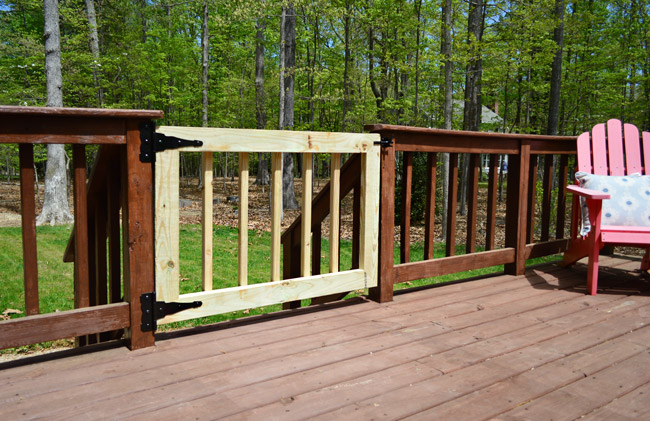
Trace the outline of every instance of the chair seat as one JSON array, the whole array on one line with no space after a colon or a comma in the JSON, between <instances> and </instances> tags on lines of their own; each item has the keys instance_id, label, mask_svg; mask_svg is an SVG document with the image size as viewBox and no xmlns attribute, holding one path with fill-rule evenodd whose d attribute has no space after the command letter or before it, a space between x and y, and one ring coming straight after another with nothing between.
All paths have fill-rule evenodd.
<instances>
[{"instance_id":1,"label":"chair seat","mask_svg":"<svg viewBox=\"0 0 650 421\"><path fill-rule=\"evenodd\" d=\"M602 225L601 230L602 242L605 243L625 245L636 246L647 246L650 242L650 227L630 226L624 226Z\"/></svg>"}]
</instances>

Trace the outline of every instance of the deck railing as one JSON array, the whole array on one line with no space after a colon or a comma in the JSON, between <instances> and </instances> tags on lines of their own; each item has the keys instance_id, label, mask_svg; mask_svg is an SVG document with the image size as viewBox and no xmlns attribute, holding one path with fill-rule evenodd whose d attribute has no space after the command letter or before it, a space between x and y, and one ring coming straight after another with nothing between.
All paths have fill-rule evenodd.
<instances>
[{"instance_id":1,"label":"deck railing","mask_svg":"<svg viewBox=\"0 0 650 421\"><path fill-rule=\"evenodd\" d=\"M379 286L370 293L373 298L381 302L392 300L393 284L498 265L505 265L505 273L522 274L525 268L526 259L558 253L566 248L568 239L565 234L566 208L566 186L570 155L575 155L576 145L574 137L452 131L385 125L371 125L365 129L381 135L383 139L392 140L392 144L381 149L381 210ZM413 182L413 154L417 152L427 153L427 190L425 220L424 261L412 262L410 256L411 187ZM435 192L437 159L438 153L449 153L449 175L447 229L445 241L446 257L433 259L433 251L436 198ZM458 182L458 154L469 154L469 183L467 199L466 254L455 256ZM505 243L503 248L495 249L497 181L499 155L508 155L505 230ZM486 227L483 251L477 252L478 237L477 215L480 154L490 154ZM394 253L396 158L398 152L403 154L400 263L394 264L393 257ZM551 239L550 224L552 209L551 202L554 171L554 162L558 162L559 174L555 238ZM536 204L538 161L539 156L544 156L543 187L541 210ZM539 241L533 242L536 213L541 221Z\"/></svg>"},{"instance_id":2,"label":"deck railing","mask_svg":"<svg viewBox=\"0 0 650 421\"><path fill-rule=\"evenodd\" d=\"M128 347L134 349L153 345L153 332L143 332L140 328L141 316L140 295L154 289L153 246L152 165L139 160L141 140L139 127L140 123L163 117L159 111L98 110L94 109L4 107L0 108L0 143L19 143L21 176L21 199L26 317L0 322L0 349L76 336L80 343L91 343L111 336L97 337L99 333L125 330ZM75 310L39 314L38 276L33 153L33 144L71 144L73 152L74 228L65 256L65 261L74 261ZM100 145L97 162L87 184L86 163L86 145ZM120 234L120 208L122 221L122 234Z\"/></svg>"}]
</instances>

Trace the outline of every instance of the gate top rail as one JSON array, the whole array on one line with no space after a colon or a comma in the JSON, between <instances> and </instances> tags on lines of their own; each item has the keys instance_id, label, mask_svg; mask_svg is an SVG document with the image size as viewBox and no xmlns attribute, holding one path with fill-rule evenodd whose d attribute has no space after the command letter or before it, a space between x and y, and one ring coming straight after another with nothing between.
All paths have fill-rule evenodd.
<instances>
[{"instance_id":1,"label":"gate top rail","mask_svg":"<svg viewBox=\"0 0 650 421\"><path fill-rule=\"evenodd\" d=\"M197 127L161 126L156 129L158 133L185 139L198 140L203 141L203 146L195 147L179 148L180 152L279 152L302 153L367 153L379 138L377 134L365 133L317 132L244 129Z\"/></svg>"}]
</instances>

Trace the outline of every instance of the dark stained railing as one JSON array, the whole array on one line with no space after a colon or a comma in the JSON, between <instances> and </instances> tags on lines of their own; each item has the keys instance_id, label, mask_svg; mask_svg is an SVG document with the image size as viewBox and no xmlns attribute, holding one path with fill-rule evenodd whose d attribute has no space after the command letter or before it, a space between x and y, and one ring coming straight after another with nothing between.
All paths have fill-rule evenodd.
<instances>
[{"instance_id":1,"label":"dark stained railing","mask_svg":"<svg viewBox=\"0 0 650 421\"><path fill-rule=\"evenodd\" d=\"M153 345L154 333L141 331L140 295L154 290L152 179L152 164L140 162L140 123L163 117L162 112L153 111L20 107L0 106L0 143L19 143L26 317L0 322L0 349L76 336L81 344L112 338L111 333L125 329L127 344L132 350ZM73 152L74 228L65 256L65 261L74 261L75 310L39 315L38 277L33 152L33 144L71 144ZM86 163L86 145L101 145L90 179L87 184ZM120 208L123 233L120 235Z\"/></svg>"},{"instance_id":2,"label":"dark stained railing","mask_svg":"<svg viewBox=\"0 0 650 421\"><path fill-rule=\"evenodd\" d=\"M392 145L382 148L381 165L381 192L379 286L371 292L372 298L380 302L392 300L393 284L504 264L506 273L522 275L527 259L559 253L565 249L568 241L565 235L566 205L565 189L568 172L568 157L576 152L575 137L569 137L454 131L387 125L366 126L366 130L378 133L385 139L392 139ZM413 156L415 152L427 153L427 173L424 248L424 261L412 262L410 254L411 192L413 181ZM433 259L433 253L436 198L435 193L436 175L442 168L436 168L439 153L449 153L448 211L445 243L446 257ZM468 154L469 163L465 244L466 254L455 256L457 227L458 165L459 154ZM495 248L499 155L508 155L505 227L505 246L499 249ZM479 242L477 220L480 154L490 154L485 237L482 241L485 251L476 252ZM401 153L403 158L401 177L401 203L400 264L394 264L394 240L396 165L396 153ZM552 211L552 192L555 161L559 162L559 179L555 239L550 238L550 222ZM544 172L541 211L536 212L538 156L544 156ZM536 213L541 221L539 241L533 242Z\"/></svg>"}]
</instances>

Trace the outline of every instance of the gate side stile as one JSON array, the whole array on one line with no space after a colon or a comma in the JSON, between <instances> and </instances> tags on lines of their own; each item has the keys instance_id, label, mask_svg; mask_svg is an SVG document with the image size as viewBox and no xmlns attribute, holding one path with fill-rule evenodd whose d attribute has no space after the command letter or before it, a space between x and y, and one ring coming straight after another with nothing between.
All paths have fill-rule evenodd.
<instances>
[{"instance_id":1,"label":"gate side stile","mask_svg":"<svg viewBox=\"0 0 650 421\"><path fill-rule=\"evenodd\" d=\"M378 282L378 278L379 220L380 172L380 148L377 144L369 148L368 153L362 154L361 169L361 202L360 211L362 218L362 223L360 229L360 269L364 270L367 278L367 288L376 287Z\"/></svg>"},{"instance_id":2,"label":"gate side stile","mask_svg":"<svg viewBox=\"0 0 650 421\"><path fill-rule=\"evenodd\" d=\"M155 276L157 301L173 302L179 298L179 281L180 277L179 260L179 151L168 150L157 154L155 165Z\"/></svg>"}]
</instances>

